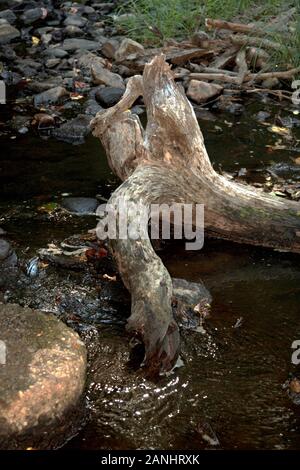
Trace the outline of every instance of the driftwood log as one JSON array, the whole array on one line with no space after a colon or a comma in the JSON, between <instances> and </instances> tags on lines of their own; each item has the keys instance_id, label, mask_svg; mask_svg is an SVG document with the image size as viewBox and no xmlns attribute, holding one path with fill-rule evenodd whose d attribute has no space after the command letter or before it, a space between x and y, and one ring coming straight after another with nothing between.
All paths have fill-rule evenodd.
<instances>
[{"instance_id":1,"label":"driftwood log","mask_svg":"<svg viewBox=\"0 0 300 470\"><path fill-rule=\"evenodd\" d=\"M116 204L121 198L149 205L153 203L201 203L205 205L205 235L229 240L299 253L300 249L300 205L258 191L248 186L232 182L214 171L207 154L202 134L192 107L184 93L175 83L172 73L162 54L145 66L143 76L134 76L129 79L125 93L119 103L104 112L98 113L92 122L93 135L99 137L106 151L111 169L125 182L111 195L110 204ZM155 252L149 239L127 240L111 239L110 244L122 278L132 297L132 311L128 323L128 330L140 336L145 344L144 366L155 372L165 372L173 367L179 354L180 342L178 327L172 312L172 285L170 275ZM143 97L147 112L147 127L143 129L138 117L128 111L139 96Z\"/></svg>"}]
</instances>

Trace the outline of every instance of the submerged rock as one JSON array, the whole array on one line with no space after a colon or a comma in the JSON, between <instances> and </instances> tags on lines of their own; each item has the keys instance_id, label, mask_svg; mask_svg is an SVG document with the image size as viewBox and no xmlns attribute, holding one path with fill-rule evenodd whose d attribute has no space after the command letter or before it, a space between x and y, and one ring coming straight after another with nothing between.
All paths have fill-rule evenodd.
<instances>
[{"instance_id":1,"label":"submerged rock","mask_svg":"<svg viewBox=\"0 0 300 470\"><path fill-rule=\"evenodd\" d=\"M178 324L184 328L191 329L205 334L205 331L202 325L205 318L209 316L212 299L211 295L202 282L196 283L190 282L184 279L172 278L173 290L173 312L178 323Z\"/></svg>"},{"instance_id":2,"label":"submerged rock","mask_svg":"<svg viewBox=\"0 0 300 470\"><path fill-rule=\"evenodd\" d=\"M90 117L85 115L78 115L77 117L63 124L59 127L53 130L52 135L57 139L69 143L76 144L80 144L84 142L85 138L90 132Z\"/></svg>"},{"instance_id":3,"label":"submerged rock","mask_svg":"<svg viewBox=\"0 0 300 470\"><path fill-rule=\"evenodd\" d=\"M17 264L17 256L11 246L9 242L4 239L0 239L0 269L3 270L3 268L12 267L16 266ZM0 282L1 284L1 279Z\"/></svg>"},{"instance_id":4,"label":"submerged rock","mask_svg":"<svg viewBox=\"0 0 300 470\"><path fill-rule=\"evenodd\" d=\"M199 283L190 282L184 279L172 278L173 290L173 295L178 299L190 306L196 306L200 301L204 301L206 303L210 304L212 300L211 294L210 293L203 283L199 282Z\"/></svg>"},{"instance_id":5,"label":"submerged rock","mask_svg":"<svg viewBox=\"0 0 300 470\"><path fill-rule=\"evenodd\" d=\"M11 248L10 249L10 245L6 240L2 240L1 238L0 243L0 262L7 258L7 257L9 253Z\"/></svg>"},{"instance_id":6,"label":"submerged rock","mask_svg":"<svg viewBox=\"0 0 300 470\"><path fill-rule=\"evenodd\" d=\"M96 210L99 204L98 200L94 198L84 197L67 197L65 198L64 198L61 204L63 208L67 210L72 213L75 213L81 215L89 215L95 213Z\"/></svg>"},{"instance_id":7,"label":"submerged rock","mask_svg":"<svg viewBox=\"0 0 300 470\"><path fill-rule=\"evenodd\" d=\"M84 388L86 372L86 349L77 334L52 315L13 304L0 304L0 329L1 333L0 368L0 449L25 449L29 446L39 448L52 448L63 442L66 438L65 432L71 432L71 411L74 411L74 420L79 418L77 408Z\"/></svg>"}]
</instances>

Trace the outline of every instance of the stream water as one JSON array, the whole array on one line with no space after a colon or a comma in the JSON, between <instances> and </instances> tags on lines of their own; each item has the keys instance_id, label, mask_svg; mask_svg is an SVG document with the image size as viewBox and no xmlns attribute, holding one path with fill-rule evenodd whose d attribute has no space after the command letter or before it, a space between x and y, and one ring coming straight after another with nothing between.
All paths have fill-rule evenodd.
<instances>
[{"instance_id":1,"label":"stream water","mask_svg":"<svg viewBox=\"0 0 300 470\"><path fill-rule=\"evenodd\" d=\"M182 332L182 358L185 365L170 375L154 382L146 379L129 353L128 339L124 333L124 325L129 306L128 299L117 302L109 296L104 307L100 302L89 316L89 305L96 301L98 295L89 280L81 274L59 270L49 271L48 293L50 298L53 290L64 287L73 298L78 298L77 313L80 317L79 330L87 344L90 356L89 374L86 393L87 421L78 434L66 443L66 448L95 449L194 449L209 448L240 449L300 449L300 410L291 401L283 387L290 374L298 373L291 361L291 343L300 338L300 275L299 256L206 239L204 249L199 252L186 252L182 243L168 243L160 253L172 276L196 282L202 280L213 296L211 315L205 324L206 334L187 330ZM0 226L5 229L19 256L29 260L38 249L94 227L95 221L92 217L44 218L36 216L41 205L60 202L63 194L106 198L119 183L109 170L100 142L90 136L84 145L73 146L52 140L42 140L38 135L0 135L0 185L1 189ZM255 116L264 105L249 101L243 114L237 117L228 113L216 114L200 121L209 154L216 169L233 173L246 168L248 181L265 181L265 170L271 165L284 162L289 165L300 153L296 150L300 133L299 126L292 129L295 141L283 141L282 150L270 151L280 136L269 131L266 124L259 123ZM9 300L39 306L44 293L39 280L28 280L27 291L11 286L7 295ZM271 126L279 113L283 117L293 117L292 111L268 104L265 109L272 114L267 120ZM291 178L288 166L284 178ZM299 173L295 171L292 179L297 181ZM45 298L42 307L48 307Z\"/></svg>"}]
</instances>

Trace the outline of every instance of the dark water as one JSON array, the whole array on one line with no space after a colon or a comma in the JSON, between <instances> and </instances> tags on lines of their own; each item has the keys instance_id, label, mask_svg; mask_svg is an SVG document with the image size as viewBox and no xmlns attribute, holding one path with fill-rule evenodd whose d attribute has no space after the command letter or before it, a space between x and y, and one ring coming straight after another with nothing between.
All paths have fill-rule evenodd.
<instances>
[{"instance_id":1,"label":"dark water","mask_svg":"<svg viewBox=\"0 0 300 470\"><path fill-rule=\"evenodd\" d=\"M291 362L291 343L300 337L300 273L299 256L274 252L207 239L201 252L185 252L182 244L170 244L160 253L172 276L197 281L202 280L211 291L214 300L210 317L205 324L206 334L183 330L182 358L185 365L168 377L162 378L154 383L144 378L131 361L124 325L113 319L109 324L100 307L98 318L88 321L89 327L82 334L86 337L90 355L90 367L87 390L87 404L90 420L76 436L65 445L69 448L104 449L158 448L191 449L211 448L210 444L203 435L217 436L220 445L215 448L236 449L300 449L300 409L293 405L282 386L290 374L296 372L296 368ZM105 157L98 141L90 137L85 145L75 146L50 140L45 141L36 136L0 136L1 153L0 160L1 213L0 225L7 230L19 253L31 255L39 248L78 232L93 228L93 220L85 218L55 220L34 218L34 214L40 205L49 202L59 202L64 193L80 196L107 196L118 183L108 168ZM270 153L266 147L275 143L279 136L268 131L266 126L257 123L253 116L262 107L250 102L241 118L228 114L216 115L216 121L200 121L208 151L215 167L232 172L244 167L259 175L270 163L291 162L291 158L297 156L294 150L282 150ZM292 115L289 111L270 107L272 124L276 114ZM299 128L293 131L299 140ZM239 319L240 326L234 327Z\"/></svg>"}]
</instances>

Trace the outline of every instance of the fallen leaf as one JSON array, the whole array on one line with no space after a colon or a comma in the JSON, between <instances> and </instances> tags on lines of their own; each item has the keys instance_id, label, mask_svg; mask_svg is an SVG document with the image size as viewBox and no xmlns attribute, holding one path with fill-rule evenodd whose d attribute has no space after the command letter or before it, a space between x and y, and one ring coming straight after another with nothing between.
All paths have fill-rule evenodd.
<instances>
[{"instance_id":1,"label":"fallen leaf","mask_svg":"<svg viewBox=\"0 0 300 470\"><path fill-rule=\"evenodd\" d=\"M70 99L73 100L79 100L84 98L84 96L76 92L74 93L70 93Z\"/></svg>"},{"instance_id":2,"label":"fallen leaf","mask_svg":"<svg viewBox=\"0 0 300 470\"><path fill-rule=\"evenodd\" d=\"M104 274L103 277L105 279L107 279L111 281L116 281L116 276L109 276L108 274Z\"/></svg>"},{"instance_id":3,"label":"fallen leaf","mask_svg":"<svg viewBox=\"0 0 300 470\"><path fill-rule=\"evenodd\" d=\"M40 41L40 39L38 37L34 36L31 37L33 46L35 46L39 45Z\"/></svg>"},{"instance_id":4,"label":"fallen leaf","mask_svg":"<svg viewBox=\"0 0 300 470\"><path fill-rule=\"evenodd\" d=\"M289 137L291 137L291 134L290 129L289 129L285 127L281 127L274 125L271 126L267 128L269 131L270 132L281 135L282 136L286 138Z\"/></svg>"}]
</instances>

